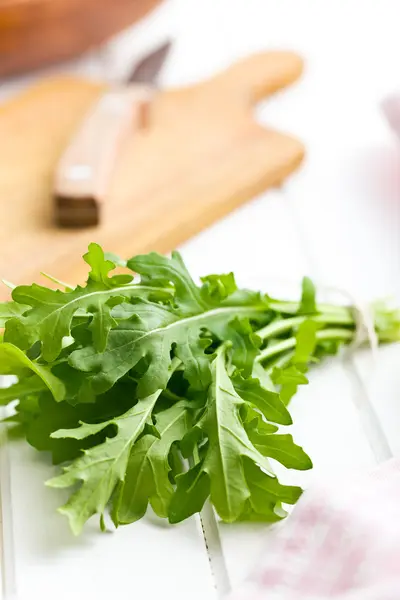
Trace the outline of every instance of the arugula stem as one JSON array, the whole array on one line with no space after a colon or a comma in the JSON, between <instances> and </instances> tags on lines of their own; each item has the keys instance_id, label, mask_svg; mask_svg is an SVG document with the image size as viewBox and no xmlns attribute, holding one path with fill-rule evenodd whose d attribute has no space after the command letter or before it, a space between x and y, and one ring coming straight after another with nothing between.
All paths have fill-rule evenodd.
<instances>
[{"instance_id":1,"label":"arugula stem","mask_svg":"<svg viewBox=\"0 0 400 600\"><path fill-rule=\"evenodd\" d=\"M280 342L276 343L270 345L266 348L257 356L256 361L261 362L278 354L285 351L295 347L296 343L296 337L292 337L287 339Z\"/></svg>"},{"instance_id":2,"label":"arugula stem","mask_svg":"<svg viewBox=\"0 0 400 600\"><path fill-rule=\"evenodd\" d=\"M288 365L288 364L294 356L295 352L294 350L289 350L275 360L270 362L268 365L265 369L268 375L271 375L275 367L282 368L283 368Z\"/></svg>"},{"instance_id":3,"label":"arugula stem","mask_svg":"<svg viewBox=\"0 0 400 600\"><path fill-rule=\"evenodd\" d=\"M352 323L355 321L352 317L352 307L348 306L338 305L338 306L330 304L320 303L317 307L320 314L323 314L340 317L346 319L346 323ZM297 315L299 308L299 303L294 301L284 301L271 299L269 302L269 308L279 313L293 315Z\"/></svg>"},{"instance_id":4,"label":"arugula stem","mask_svg":"<svg viewBox=\"0 0 400 600\"><path fill-rule=\"evenodd\" d=\"M298 326L306 319L302 315L297 317L290 318L284 319L278 319L273 321L261 329L256 332L258 337L264 340L270 337L274 337L276 335Z\"/></svg>"},{"instance_id":5,"label":"arugula stem","mask_svg":"<svg viewBox=\"0 0 400 600\"><path fill-rule=\"evenodd\" d=\"M163 390L162 394L164 397L175 402L181 401L186 399L182 396L180 396L172 391L167 387Z\"/></svg>"},{"instance_id":6,"label":"arugula stem","mask_svg":"<svg viewBox=\"0 0 400 600\"><path fill-rule=\"evenodd\" d=\"M188 460L193 461L193 464L191 464L191 467L196 465L200 460L197 444L195 444L193 450L193 458Z\"/></svg>"},{"instance_id":7,"label":"arugula stem","mask_svg":"<svg viewBox=\"0 0 400 600\"><path fill-rule=\"evenodd\" d=\"M260 338L264 340L291 329L297 327L307 320L310 319L316 322L335 325L354 325L354 321L349 314L342 313L334 314L323 313L313 316L305 315L289 318L276 320L270 323L258 331L257 334Z\"/></svg>"},{"instance_id":8,"label":"arugula stem","mask_svg":"<svg viewBox=\"0 0 400 600\"><path fill-rule=\"evenodd\" d=\"M265 349L257 356L256 361L260 362L279 354L296 346L296 337L292 337L269 346ZM344 328L327 328L327 329L315 332L317 341L330 340L348 341L352 339L354 335L354 331Z\"/></svg>"}]
</instances>

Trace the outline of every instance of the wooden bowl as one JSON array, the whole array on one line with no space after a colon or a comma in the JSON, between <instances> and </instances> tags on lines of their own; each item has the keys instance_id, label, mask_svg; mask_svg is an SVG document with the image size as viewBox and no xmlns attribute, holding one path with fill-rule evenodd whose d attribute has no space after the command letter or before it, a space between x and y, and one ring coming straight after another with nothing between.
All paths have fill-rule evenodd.
<instances>
[{"instance_id":1,"label":"wooden bowl","mask_svg":"<svg viewBox=\"0 0 400 600\"><path fill-rule=\"evenodd\" d=\"M161 0L0 0L0 77L23 72L59 61L69 59L103 43L109 38L135 22L161 2Z\"/></svg>"}]
</instances>

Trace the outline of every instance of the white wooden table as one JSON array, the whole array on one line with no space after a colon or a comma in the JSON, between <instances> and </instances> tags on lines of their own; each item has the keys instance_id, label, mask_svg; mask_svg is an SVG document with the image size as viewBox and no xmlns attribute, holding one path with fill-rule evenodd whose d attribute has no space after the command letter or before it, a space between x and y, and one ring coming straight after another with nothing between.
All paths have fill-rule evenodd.
<instances>
[{"instance_id":1,"label":"white wooden table","mask_svg":"<svg viewBox=\"0 0 400 600\"><path fill-rule=\"evenodd\" d=\"M296 134L305 141L309 156L302 170L281 189L270 192L193 239L180 250L194 274L234 270L242 284L282 292L308 273L321 284L343 288L362 300L391 295L400 302L400 151L379 110L380 98L400 87L400 63L399 8L397 0L325 0L172 0L145 22L113 43L106 54L93 55L67 68L98 76L106 64L115 72L122 67L129 53L146 49L153 39L172 33L177 41L163 75L164 85L182 85L209 75L241 55L265 48L294 49L306 59L306 70L302 83L259 108L259 120ZM53 470L26 445L8 446L9 474L2 463L3 518L7 521L3 575L5 589L18 589L18 598L119 598L214 599L222 596L223 583L217 591L214 584L226 573L230 586L235 587L252 567L268 539L268 525L219 525L221 553L214 546L212 575L198 518L172 528L161 524L152 516L108 536L97 533L97 522L78 540L72 538L63 519L54 512L61 499L54 490L44 489L43 482ZM350 370L337 358L312 371L310 385L300 391L292 406L295 439L311 454L315 465L312 473L292 476L302 484L346 471L372 466L388 453L400 455L400 345L380 349L373 365L367 351L357 356ZM376 409L384 434L381 439L367 421L369 407ZM382 163L387 167L391 159L396 166L391 187L382 176ZM1 95L11 94L27 80L1 83ZM13 548L6 546L12 538Z\"/></svg>"}]
</instances>

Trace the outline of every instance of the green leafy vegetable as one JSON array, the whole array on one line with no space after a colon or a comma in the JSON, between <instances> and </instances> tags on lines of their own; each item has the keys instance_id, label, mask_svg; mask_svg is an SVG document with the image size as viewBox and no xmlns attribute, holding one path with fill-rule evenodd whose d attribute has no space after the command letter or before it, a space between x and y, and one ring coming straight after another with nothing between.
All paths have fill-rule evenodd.
<instances>
[{"instance_id":1,"label":"green leafy vegetable","mask_svg":"<svg viewBox=\"0 0 400 600\"><path fill-rule=\"evenodd\" d=\"M67 516L73 533L79 534L87 520L97 513L104 530L104 512L109 511L116 527L142 518L150 504L155 513L175 524L201 510L208 498L221 518L228 522L244 520L277 521L285 516L284 505L296 503L302 489L282 484L274 473L274 460L288 469L307 470L313 465L304 450L295 443L287 428L293 423L287 405L301 384L306 386L308 366L353 340L355 325L352 307L317 304L314 284L305 277L300 302L273 299L262 293L238 288L233 274L204 276L199 286L192 278L177 251L170 258L154 253L124 261L91 243L84 259L90 268L86 285L74 288L47 276L62 289L55 290L33 284L12 289L12 301L0 305L0 327L5 327L4 341L0 341L0 374L13 375L16 381L8 388L0 390L0 405L15 404L14 413L6 419L10 427L17 426L33 447L51 453L54 464L62 463L62 472L46 484L53 488L71 488L71 497L59 511ZM400 313L381 304L375 304L376 331L381 342L400 339ZM115 266L125 267L125 274L114 274Z\"/></svg>"},{"instance_id":2,"label":"green leafy vegetable","mask_svg":"<svg viewBox=\"0 0 400 600\"><path fill-rule=\"evenodd\" d=\"M29 307L22 304L18 304L17 302L7 302L0 304L0 328L4 326L7 320L14 316L18 316L22 315L25 311L29 309Z\"/></svg>"},{"instance_id":3,"label":"green leafy vegetable","mask_svg":"<svg viewBox=\"0 0 400 600\"><path fill-rule=\"evenodd\" d=\"M37 377L41 379L43 383L51 392L56 401L62 401L65 391L64 384L58 378L53 375L48 367L31 360L24 352L17 347L11 344L4 342L0 344L0 374L5 375L15 375L25 379L27 371L32 372L38 376ZM22 380L20 385L27 382ZM37 378L33 386L37 385ZM32 384L32 377L30 380Z\"/></svg>"},{"instance_id":4,"label":"green leafy vegetable","mask_svg":"<svg viewBox=\"0 0 400 600\"><path fill-rule=\"evenodd\" d=\"M118 489L114 505L113 517L116 524L133 522L141 518L145 514L149 501L157 515L163 517L168 517L169 504L174 493L174 488L169 476L172 470L169 461L171 450L173 443L180 441L188 431L191 423L190 410L190 403L186 401L180 401L169 408L159 413L156 418L156 427L160 437L149 434L143 437L135 446L130 454L125 479Z\"/></svg>"},{"instance_id":5,"label":"green leafy vegetable","mask_svg":"<svg viewBox=\"0 0 400 600\"><path fill-rule=\"evenodd\" d=\"M151 415L161 390L148 397L139 401L128 412L121 416L98 424L88 424L82 423L77 429L61 429L52 434L52 438L71 438L80 440L90 436L94 436L109 426L118 428L115 437L109 438L102 444L96 446L86 451L70 465L64 468L63 474L47 482L47 486L59 488L69 487L81 481L81 487L72 495L67 504L58 510L67 516L72 530L75 534L79 534L85 522L95 513L103 513L118 482L123 481L125 477L127 465L133 444L144 430L146 425L151 423Z\"/></svg>"},{"instance_id":6,"label":"green leafy vegetable","mask_svg":"<svg viewBox=\"0 0 400 600\"><path fill-rule=\"evenodd\" d=\"M317 313L316 300L316 292L315 287L312 281L309 277L304 277L302 284L302 294L300 306L298 310L299 314L313 314Z\"/></svg>"}]
</instances>

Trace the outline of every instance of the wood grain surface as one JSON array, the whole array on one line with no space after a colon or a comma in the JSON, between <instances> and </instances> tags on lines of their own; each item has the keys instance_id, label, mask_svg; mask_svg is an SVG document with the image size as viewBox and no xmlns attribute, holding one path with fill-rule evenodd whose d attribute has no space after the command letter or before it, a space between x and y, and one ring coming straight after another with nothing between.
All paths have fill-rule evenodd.
<instances>
[{"instance_id":1,"label":"wood grain surface","mask_svg":"<svg viewBox=\"0 0 400 600\"><path fill-rule=\"evenodd\" d=\"M301 59L292 53L275 52L253 55L210 80L188 88L160 92L154 101L149 128L128 139L116 170L99 227L85 230L62 230L55 227L52 191L54 171L58 160L72 132L103 88L99 85L76 79L53 79L41 83L0 107L0 276L17 284L40 280L40 270L74 284L83 280L86 270L81 258L89 242L97 241L107 249L125 257L152 250L169 251L216 220L271 186L276 186L300 164L303 157L303 146L297 139L258 125L253 116L254 104L297 79L302 71ZM1 298L8 294L3 289Z\"/></svg>"}]
</instances>

